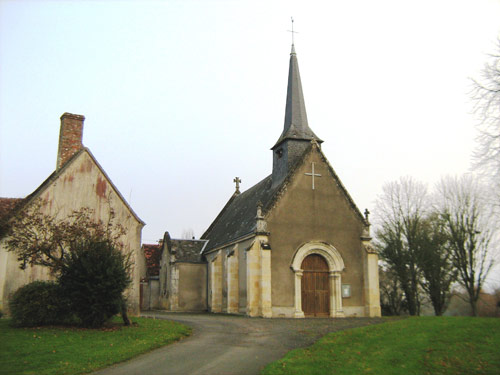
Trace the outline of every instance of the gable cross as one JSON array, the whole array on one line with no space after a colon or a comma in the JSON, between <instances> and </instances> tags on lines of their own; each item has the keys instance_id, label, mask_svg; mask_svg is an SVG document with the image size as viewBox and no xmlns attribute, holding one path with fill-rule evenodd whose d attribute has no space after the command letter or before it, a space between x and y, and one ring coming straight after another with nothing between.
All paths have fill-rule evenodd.
<instances>
[{"instance_id":1,"label":"gable cross","mask_svg":"<svg viewBox=\"0 0 500 375\"><path fill-rule=\"evenodd\" d=\"M235 192L239 194L240 192L239 188L239 184L242 182L240 178L239 177L235 177L233 180L233 181L236 185L236 190Z\"/></svg>"},{"instance_id":2,"label":"gable cross","mask_svg":"<svg viewBox=\"0 0 500 375\"><path fill-rule=\"evenodd\" d=\"M316 177L321 177L321 174L317 174L315 173L314 164L316 163L312 162L312 172L310 173L305 173L305 175L313 177L312 178L312 190L315 190L315 186L314 179Z\"/></svg>"},{"instance_id":3,"label":"gable cross","mask_svg":"<svg viewBox=\"0 0 500 375\"><path fill-rule=\"evenodd\" d=\"M370 211L366 208L364 212L365 218L366 221L369 222L369 217Z\"/></svg>"}]
</instances>

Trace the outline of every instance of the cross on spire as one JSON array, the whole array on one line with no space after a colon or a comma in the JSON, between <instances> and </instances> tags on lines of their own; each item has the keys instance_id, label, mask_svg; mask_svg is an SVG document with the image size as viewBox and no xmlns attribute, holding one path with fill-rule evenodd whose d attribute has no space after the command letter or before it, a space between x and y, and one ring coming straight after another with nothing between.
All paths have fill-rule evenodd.
<instances>
[{"instance_id":1,"label":"cross on spire","mask_svg":"<svg viewBox=\"0 0 500 375\"><path fill-rule=\"evenodd\" d=\"M239 184L242 182L240 178L239 177L235 177L233 180L233 181L236 185L236 189L235 193L239 194L240 192L239 188Z\"/></svg>"},{"instance_id":2,"label":"cross on spire","mask_svg":"<svg viewBox=\"0 0 500 375\"><path fill-rule=\"evenodd\" d=\"M313 177L312 178L312 190L316 190L315 189L314 177L321 177L321 174L317 174L315 173L314 164L316 163L312 162L312 172L310 173L305 173L305 175Z\"/></svg>"},{"instance_id":3,"label":"cross on spire","mask_svg":"<svg viewBox=\"0 0 500 375\"><path fill-rule=\"evenodd\" d=\"M292 29L293 30L288 30L286 31L291 32L292 36L292 47L294 44L294 34L298 33L299 32L294 31L294 21L293 17L291 17Z\"/></svg>"}]
</instances>

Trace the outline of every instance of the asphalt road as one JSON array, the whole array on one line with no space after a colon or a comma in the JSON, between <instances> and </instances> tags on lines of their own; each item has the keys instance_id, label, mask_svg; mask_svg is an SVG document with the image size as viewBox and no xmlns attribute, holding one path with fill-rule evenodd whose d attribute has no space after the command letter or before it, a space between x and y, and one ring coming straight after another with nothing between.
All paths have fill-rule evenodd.
<instances>
[{"instance_id":1,"label":"asphalt road","mask_svg":"<svg viewBox=\"0 0 500 375\"><path fill-rule=\"evenodd\" d=\"M382 319L376 318L309 319L267 319L217 314L194 314L154 312L142 313L142 316L173 320L187 325L193 328L193 335L176 343L153 351L130 360L93 373L97 375L150 375L171 374L208 375L212 374L223 375L245 375L258 374L265 365L282 357L291 349L308 346L327 333L367 325L381 323Z\"/></svg>"}]
</instances>

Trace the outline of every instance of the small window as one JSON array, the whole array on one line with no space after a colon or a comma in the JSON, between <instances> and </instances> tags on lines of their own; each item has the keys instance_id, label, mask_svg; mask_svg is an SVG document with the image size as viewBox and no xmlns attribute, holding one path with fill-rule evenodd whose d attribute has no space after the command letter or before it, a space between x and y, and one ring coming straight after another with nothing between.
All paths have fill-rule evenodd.
<instances>
[{"instance_id":1,"label":"small window","mask_svg":"<svg viewBox=\"0 0 500 375\"><path fill-rule=\"evenodd\" d=\"M281 148L277 150L276 149L276 153L278 157L278 159L282 157L283 155L283 149Z\"/></svg>"}]
</instances>

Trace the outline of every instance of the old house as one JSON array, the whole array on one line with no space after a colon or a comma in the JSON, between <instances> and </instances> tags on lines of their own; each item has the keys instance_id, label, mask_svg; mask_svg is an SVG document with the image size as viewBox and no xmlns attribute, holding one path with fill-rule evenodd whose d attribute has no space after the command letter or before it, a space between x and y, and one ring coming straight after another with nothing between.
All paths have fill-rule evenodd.
<instances>
[{"instance_id":1,"label":"old house","mask_svg":"<svg viewBox=\"0 0 500 375\"><path fill-rule=\"evenodd\" d=\"M65 218L73 211L85 207L92 209L96 220L101 220L105 222L109 218L110 210L114 211L116 222L120 223L128 232L120 239L124 244L124 251L131 251L134 263L132 279L132 284L128 291L128 298L129 308L132 313L139 313L139 299L140 279L144 276L145 270L144 258L140 249L141 243L141 234L144 223L130 207L88 148L84 147L82 143L84 116L65 113L61 117L60 133L56 169L32 194L22 199L14 199L0 198L0 220L6 221L19 210L29 210L31 205L36 201L41 201L43 213L55 216L57 218ZM0 309L7 309L9 296L20 287L34 280L50 279L49 269L38 266L29 267L25 270L21 270L15 254L6 250L6 237L0 239Z\"/></svg>"},{"instance_id":2,"label":"old house","mask_svg":"<svg viewBox=\"0 0 500 375\"><path fill-rule=\"evenodd\" d=\"M322 141L309 127L296 54L293 45L290 58L284 129L272 148L272 173L254 186L240 194L239 179L235 177L236 191L200 239L207 241L198 247L200 254L193 252L188 256L172 248L163 253L160 274L160 298L167 302L163 306L170 310L192 310L196 307L215 312L236 313L262 317L355 316L380 316L378 280L378 256L370 244L370 226L367 210L364 216L358 208L321 150ZM186 272L171 267L180 264L181 259L189 259L197 266ZM185 305L179 302L189 299L192 303ZM193 298L200 298L196 306Z\"/></svg>"}]
</instances>

